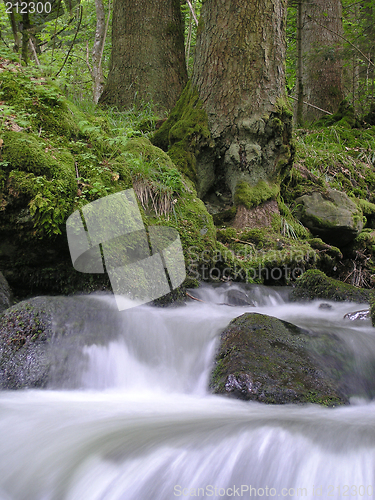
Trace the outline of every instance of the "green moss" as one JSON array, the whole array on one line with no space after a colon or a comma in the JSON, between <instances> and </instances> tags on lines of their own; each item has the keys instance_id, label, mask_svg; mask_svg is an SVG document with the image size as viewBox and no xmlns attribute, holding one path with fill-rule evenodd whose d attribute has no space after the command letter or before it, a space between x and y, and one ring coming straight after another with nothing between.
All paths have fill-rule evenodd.
<instances>
[{"instance_id":1,"label":"green moss","mask_svg":"<svg viewBox=\"0 0 375 500\"><path fill-rule=\"evenodd\" d=\"M217 239L223 243L228 243L237 238L237 232L235 228L234 228L228 227L230 228L222 229L217 231Z\"/></svg>"},{"instance_id":2,"label":"green moss","mask_svg":"<svg viewBox=\"0 0 375 500\"><path fill-rule=\"evenodd\" d=\"M208 146L211 142L206 113L203 108L197 91L189 81L178 102L167 119L151 139L153 144L168 152L168 154L180 171L196 184L197 182L196 162L195 151L201 147Z\"/></svg>"},{"instance_id":3,"label":"green moss","mask_svg":"<svg viewBox=\"0 0 375 500\"><path fill-rule=\"evenodd\" d=\"M374 216L375 214L375 204L363 199L361 199L355 198L354 200L360 208L365 216Z\"/></svg>"},{"instance_id":4,"label":"green moss","mask_svg":"<svg viewBox=\"0 0 375 500\"><path fill-rule=\"evenodd\" d=\"M256 186L250 186L247 182L243 181L238 184L235 192L234 201L237 206L242 205L249 209L256 206L260 205L266 201L271 199L275 199L279 193L279 186L276 184L272 185L261 179Z\"/></svg>"},{"instance_id":5,"label":"green moss","mask_svg":"<svg viewBox=\"0 0 375 500\"><path fill-rule=\"evenodd\" d=\"M321 118L317 123L318 126L322 125L329 126L334 125L334 124L342 127L351 128L355 127L357 123L353 106L352 106L345 100L340 103L338 111L332 115Z\"/></svg>"},{"instance_id":6,"label":"green moss","mask_svg":"<svg viewBox=\"0 0 375 500\"><path fill-rule=\"evenodd\" d=\"M361 289L328 277L321 271L314 269L304 273L302 277L297 280L296 285L291 296L292 300L305 300L322 299L338 301L343 301L366 302L369 300L369 290Z\"/></svg>"},{"instance_id":7,"label":"green moss","mask_svg":"<svg viewBox=\"0 0 375 500\"><path fill-rule=\"evenodd\" d=\"M314 339L296 326L269 316L252 313L246 313L230 322L222 334L219 349L216 357L215 366L210 378L210 386L215 394L223 394L245 400L255 400L269 404L292 403L315 403L331 406L347 402L339 388L337 382L331 374L322 370L325 360L322 355L311 357L311 352L315 350L313 342L317 343L321 351L327 351L324 338ZM338 351L338 341L333 339L331 343Z\"/></svg>"}]
</instances>

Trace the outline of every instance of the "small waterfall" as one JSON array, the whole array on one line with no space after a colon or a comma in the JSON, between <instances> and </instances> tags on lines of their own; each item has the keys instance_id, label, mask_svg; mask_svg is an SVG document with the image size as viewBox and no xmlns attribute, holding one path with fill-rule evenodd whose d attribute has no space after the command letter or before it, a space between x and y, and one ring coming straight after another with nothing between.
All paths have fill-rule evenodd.
<instances>
[{"instance_id":1,"label":"small waterfall","mask_svg":"<svg viewBox=\"0 0 375 500\"><path fill-rule=\"evenodd\" d=\"M330 409L309 405L270 406L210 395L207 384L220 332L232 319L246 312L254 311L275 316L316 332L332 332L345 341L355 354L359 366L375 356L375 330L368 321L352 322L342 319L345 313L363 308L364 304L330 303L331 309L321 309L319 301L307 304L289 304L287 291L255 286L242 288L234 284L233 289L246 292L253 305L239 307L226 305L228 287L204 287L193 294L203 302L193 301L185 306L170 308L136 307L119 313L109 297L96 297L99 309L103 311L103 321L100 325L101 337L96 333L83 349L83 361L77 365L78 387L73 390L30 390L0 393L0 500L171 500L175 498L261 498L268 497L317 499L373 498L375 467L375 402L356 399L350 407ZM87 313L86 330L97 328ZM86 318L84 307L80 304L80 316Z\"/></svg>"}]
</instances>

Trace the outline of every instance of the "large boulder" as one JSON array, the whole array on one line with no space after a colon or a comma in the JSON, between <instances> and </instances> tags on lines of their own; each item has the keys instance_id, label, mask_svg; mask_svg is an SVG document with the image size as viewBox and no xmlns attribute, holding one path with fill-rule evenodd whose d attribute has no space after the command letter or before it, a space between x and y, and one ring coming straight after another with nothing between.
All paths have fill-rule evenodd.
<instances>
[{"instance_id":1,"label":"large boulder","mask_svg":"<svg viewBox=\"0 0 375 500\"><path fill-rule=\"evenodd\" d=\"M326 242L339 247L345 246L359 234L363 227L363 215L361 209L344 193L331 189L327 189L325 193L315 192L301 196L295 200L296 206L296 216L313 234L318 236Z\"/></svg>"},{"instance_id":2,"label":"large boulder","mask_svg":"<svg viewBox=\"0 0 375 500\"><path fill-rule=\"evenodd\" d=\"M368 302L370 297L370 292L368 289L358 288L354 286L326 276L323 272L315 269L305 272L301 277L296 280L295 286L291 293L290 298L293 301L308 301L316 299L320 299L338 301L349 301L361 303Z\"/></svg>"},{"instance_id":3,"label":"large boulder","mask_svg":"<svg viewBox=\"0 0 375 500\"><path fill-rule=\"evenodd\" d=\"M0 273L0 316L3 312L3 311L10 307L12 303L12 293L8 283L1 272Z\"/></svg>"},{"instance_id":4,"label":"large boulder","mask_svg":"<svg viewBox=\"0 0 375 500\"><path fill-rule=\"evenodd\" d=\"M216 358L216 365L211 375L210 386L215 394L222 394L244 400L252 400L272 404L295 403L315 403L331 406L346 404L348 400L345 392L353 393L355 389L346 384L346 372L350 371L350 361L353 357L347 350L345 345L337 337L313 334L294 325L276 318L256 313L246 313L232 321L222 333L218 352ZM348 360L339 364L336 355L339 360ZM340 383L336 377L339 372Z\"/></svg>"},{"instance_id":5,"label":"large boulder","mask_svg":"<svg viewBox=\"0 0 375 500\"><path fill-rule=\"evenodd\" d=\"M107 307L103 307L101 301L95 298L78 296L76 297L38 297L21 302L6 310L0 318L0 389L50 388L74 388L80 386L82 373L85 368L85 360L84 345L98 344L109 341L120 329L113 320L113 312ZM112 315L110 321L108 315Z\"/></svg>"}]
</instances>

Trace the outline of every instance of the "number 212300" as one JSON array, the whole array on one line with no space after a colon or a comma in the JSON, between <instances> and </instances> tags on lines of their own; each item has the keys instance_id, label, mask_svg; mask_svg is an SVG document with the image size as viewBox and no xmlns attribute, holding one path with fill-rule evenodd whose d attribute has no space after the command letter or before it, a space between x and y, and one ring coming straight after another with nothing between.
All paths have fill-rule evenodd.
<instances>
[{"instance_id":1,"label":"number 212300","mask_svg":"<svg viewBox=\"0 0 375 500\"><path fill-rule=\"evenodd\" d=\"M31 2L22 2L18 3L6 2L6 13L11 14L13 8L16 13L24 14L29 13L39 13L37 14L46 13L50 13L52 8L50 2L44 2L46 3L38 2L37 3Z\"/></svg>"}]
</instances>

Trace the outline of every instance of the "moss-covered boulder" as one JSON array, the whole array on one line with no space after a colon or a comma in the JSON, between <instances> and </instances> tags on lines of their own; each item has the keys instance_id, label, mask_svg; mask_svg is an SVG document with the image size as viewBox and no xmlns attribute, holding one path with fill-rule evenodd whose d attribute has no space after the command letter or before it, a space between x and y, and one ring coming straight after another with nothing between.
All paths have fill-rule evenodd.
<instances>
[{"instance_id":1,"label":"moss-covered boulder","mask_svg":"<svg viewBox=\"0 0 375 500\"><path fill-rule=\"evenodd\" d=\"M316 403L328 406L334 406L347 403L347 399L336 380L327 371L323 371L324 362L316 356L316 349L313 343L314 339L312 335L290 323L268 316L256 313L246 313L232 321L222 333L218 352L216 356L215 367L211 375L210 386L215 394L222 394L240 399L257 401L272 404L297 403Z\"/></svg>"},{"instance_id":2,"label":"moss-covered boulder","mask_svg":"<svg viewBox=\"0 0 375 500\"><path fill-rule=\"evenodd\" d=\"M296 280L295 286L291 294L291 301L308 301L316 299L323 299L337 301L351 301L361 303L369 301L370 291L366 289L359 288L332 278L328 277L320 270L313 269L305 272L301 277Z\"/></svg>"},{"instance_id":3,"label":"moss-covered boulder","mask_svg":"<svg viewBox=\"0 0 375 500\"><path fill-rule=\"evenodd\" d=\"M341 247L347 244L351 241L359 234L363 227L363 215L361 210L354 201L349 198L345 193L330 189L327 189L326 193L315 192L301 196L295 200L296 208L296 216L313 234L318 236L328 243Z\"/></svg>"},{"instance_id":4,"label":"moss-covered boulder","mask_svg":"<svg viewBox=\"0 0 375 500\"><path fill-rule=\"evenodd\" d=\"M72 388L80 385L82 374L85 368L86 359L83 348L86 345L106 343L115 337L120 327L114 320L116 313L112 312L106 307L101 307L101 303L97 298L83 297L38 297L21 302L6 310L0 318L0 389L12 389L58 387Z\"/></svg>"},{"instance_id":5,"label":"moss-covered boulder","mask_svg":"<svg viewBox=\"0 0 375 500\"><path fill-rule=\"evenodd\" d=\"M12 293L8 283L1 272L0 273L0 315L1 315L3 311L10 307L12 303Z\"/></svg>"}]
</instances>

